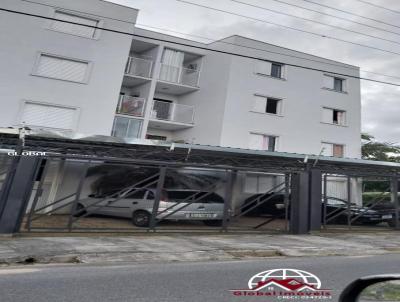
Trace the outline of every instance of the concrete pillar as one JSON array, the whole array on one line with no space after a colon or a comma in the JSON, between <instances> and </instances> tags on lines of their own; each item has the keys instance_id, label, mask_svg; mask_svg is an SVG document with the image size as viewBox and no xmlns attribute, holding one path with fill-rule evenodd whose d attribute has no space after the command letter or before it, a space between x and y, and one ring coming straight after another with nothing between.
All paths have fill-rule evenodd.
<instances>
[{"instance_id":1,"label":"concrete pillar","mask_svg":"<svg viewBox=\"0 0 400 302\"><path fill-rule=\"evenodd\" d=\"M322 174L320 170L313 169L310 173L310 201L309 206L310 204L309 219L310 219L309 226L311 231L318 231L321 229L322 209Z\"/></svg>"},{"instance_id":2,"label":"concrete pillar","mask_svg":"<svg viewBox=\"0 0 400 302\"><path fill-rule=\"evenodd\" d=\"M2 204L3 210L0 219L0 234L12 234L19 231L25 212L33 186L37 169L40 162L40 158L34 157L21 157L16 168L15 174L12 177L10 185L7 192L3 195Z\"/></svg>"},{"instance_id":3,"label":"concrete pillar","mask_svg":"<svg viewBox=\"0 0 400 302\"><path fill-rule=\"evenodd\" d=\"M394 217L395 221L394 226L396 230L400 230L399 215L400 205L399 201L398 192L399 190L398 179L397 177L393 177L391 180L391 199L393 206L394 204L395 212Z\"/></svg>"},{"instance_id":4,"label":"concrete pillar","mask_svg":"<svg viewBox=\"0 0 400 302\"><path fill-rule=\"evenodd\" d=\"M291 202L289 231L293 234L305 234L309 233L309 208L310 186L310 181L309 172L302 172L298 173L292 173L291 192Z\"/></svg>"},{"instance_id":5,"label":"concrete pillar","mask_svg":"<svg viewBox=\"0 0 400 302\"><path fill-rule=\"evenodd\" d=\"M353 177L351 180L351 197L352 203L354 203L358 205L358 206L362 206L363 202L362 197L362 185L363 181L361 177Z\"/></svg>"},{"instance_id":6,"label":"concrete pillar","mask_svg":"<svg viewBox=\"0 0 400 302\"><path fill-rule=\"evenodd\" d=\"M226 176L227 181L226 182L225 191L224 202L223 221L222 227L226 232L231 217L232 209L232 202L234 187L235 180L237 175L237 171L227 171Z\"/></svg>"}]
</instances>

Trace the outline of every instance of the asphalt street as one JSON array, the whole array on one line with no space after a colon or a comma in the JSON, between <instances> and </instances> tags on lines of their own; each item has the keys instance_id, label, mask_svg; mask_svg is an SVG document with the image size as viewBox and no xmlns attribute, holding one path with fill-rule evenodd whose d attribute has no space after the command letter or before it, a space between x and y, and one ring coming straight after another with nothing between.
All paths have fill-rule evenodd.
<instances>
[{"instance_id":1,"label":"asphalt street","mask_svg":"<svg viewBox=\"0 0 400 302\"><path fill-rule=\"evenodd\" d=\"M0 269L0 302L20 302L24 301L49 302L66 302L73 301L98 302L123 301L146 302L218 302L278 301L263 297L236 297L228 290L246 288L250 277L260 272L277 268L290 268L308 271L318 276L321 280L323 289L332 289L333 297L332 301L337 301L337 296L348 283L357 278L365 275L389 273L400 273L400 255L382 255L378 256L334 257L268 258L261 261L241 261L186 263L144 264L98 265L42 266L31 266L9 267Z\"/></svg>"}]
</instances>

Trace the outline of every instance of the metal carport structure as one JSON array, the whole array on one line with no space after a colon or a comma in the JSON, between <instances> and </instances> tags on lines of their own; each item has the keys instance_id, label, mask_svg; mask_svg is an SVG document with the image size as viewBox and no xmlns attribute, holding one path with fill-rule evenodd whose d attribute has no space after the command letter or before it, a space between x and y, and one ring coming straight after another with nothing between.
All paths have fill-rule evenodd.
<instances>
[{"instance_id":1,"label":"metal carport structure","mask_svg":"<svg viewBox=\"0 0 400 302\"><path fill-rule=\"evenodd\" d=\"M321 229L321 204L324 179L326 174L354 177L377 177L390 180L391 199L396 208L395 227L399 229L399 203L397 194L400 165L395 163L370 161L357 159L338 158L278 152L258 151L243 149L163 142L141 141L132 143L100 141L114 139L107 137L89 137L81 139L73 139L40 133L24 135L8 133L0 133L0 149L16 151L16 155L10 157L5 150L4 155L9 163L3 172L6 176L0 192L0 233L14 233L19 232L32 191L34 182L40 172L42 160L65 160L78 161L89 166L93 162L104 162L117 165L137 165L155 168L157 171L149 181L157 188L154 208L149 230L156 230L158 221L156 216L167 169L185 168L208 169L226 173L224 216L221 231L228 231L235 215L231 213L231 200L235 175L241 171L263 173L279 173L285 176L284 186L285 202L287 206L290 189L291 199L289 231L294 234L301 234ZM72 231L73 215L85 174L83 172L77 185L71 214L66 231ZM45 152L45 155L29 156L29 152ZM261 199L256 202L257 207Z\"/></svg>"}]
</instances>

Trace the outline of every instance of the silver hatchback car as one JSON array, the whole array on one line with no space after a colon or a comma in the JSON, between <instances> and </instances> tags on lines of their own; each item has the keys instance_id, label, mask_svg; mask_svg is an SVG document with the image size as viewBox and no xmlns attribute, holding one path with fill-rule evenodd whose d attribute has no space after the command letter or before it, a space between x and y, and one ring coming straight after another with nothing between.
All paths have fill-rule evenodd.
<instances>
[{"instance_id":1,"label":"silver hatchback car","mask_svg":"<svg viewBox=\"0 0 400 302\"><path fill-rule=\"evenodd\" d=\"M222 222L224 205L224 199L216 193L190 190L163 190L158 211L157 219L173 220L177 221L190 220L198 220L202 221L209 226L220 226ZM105 215L109 216L131 218L134 225L140 227L147 227L149 224L154 203L155 195L155 189L130 189L120 194L117 201L115 196L108 198L103 195L90 195L88 198L80 200L77 206L76 216L87 214ZM198 201L191 203L197 197Z\"/></svg>"}]
</instances>

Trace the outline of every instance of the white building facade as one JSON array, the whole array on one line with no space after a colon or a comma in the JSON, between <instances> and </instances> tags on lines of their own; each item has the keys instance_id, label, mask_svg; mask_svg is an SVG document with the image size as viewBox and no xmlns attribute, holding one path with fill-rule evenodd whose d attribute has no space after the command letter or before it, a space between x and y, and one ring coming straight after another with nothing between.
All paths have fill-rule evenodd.
<instances>
[{"instance_id":1,"label":"white building facade","mask_svg":"<svg viewBox=\"0 0 400 302\"><path fill-rule=\"evenodd\" d=\"M99 0L37 0L33 3L21 0L2 0L0 7L98 27L98 29L0 11L0 92L2 108L0 112L0 127L18 127L25 125L34 128L55 130L73 134L115 136L129 141L137 138L174 141L228 147L344 157L361 158L361 105L359 68L334 61L235 35L210 44L205 44L134 27L138 10ZM102 30L102 28L136 34L132 36Z\"/></svg>"}]
</instances>

